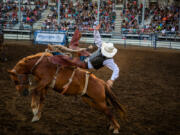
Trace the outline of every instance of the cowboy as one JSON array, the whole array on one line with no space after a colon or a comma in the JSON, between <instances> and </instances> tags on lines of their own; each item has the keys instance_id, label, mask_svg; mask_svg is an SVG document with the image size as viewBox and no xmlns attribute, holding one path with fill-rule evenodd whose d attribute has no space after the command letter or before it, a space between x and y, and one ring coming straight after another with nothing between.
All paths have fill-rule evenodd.
<instances>
[{"instance_id":1,"label":"cowboy","mask_svg":"<svg viewBox=\"0 0 180 135\"><path fill-rule=\"evenodd\" d=\"M116 79L118 78L119 74L119 69L116 63L115 63L113 58L117 52L117 50L114 46L113 43L107 43L102 41L101 38L99 31L101 24L98 25L97 24L97 22L95 22L95 26L96 24L97 26L94 27L94 39L95 43L98 48L97 51L96 51L89 56L89 57L85 59L85 63L86 63L88 69L92 69L92 68L96 69L100 69L101 67L105 66L112 70L113 72L111 77L107 82L107 84L111 87Z\"/></svg>"},{"instance_id":2,"label":"cowboy","mask_svg":"<svg viewBox=\"0 0 180 135\"><path fill-rule=\"evenodd\" d=\"M119 74L119 69L116 63L115 63L113 58L117 52L117 50L114 46L113 43L110 43L102 42L101 37L99 31L101 25L99 24L94 27L94 38L96 46L98 47L97 51L96 51L89 56L83 61L82 61L79 59L73 58L75 59L69 59L69 57L63 56L58 55L51 58L52 63L57 64L58 64L58 60L61 64L63 59L63 63L69 62L70 64L68 65L72 66L75 66L80 67L86 69L99 69L104 66L105 66L112 70L113 72L111 77L107 82L108 86L112 87L113 84L116 79L118 78ZM78 50L73 50L76 51ZM97 24L96 22L95 24Z\"/></svg>"},{"instance_id":3,"label":"cowboy","mask_svg":"<svg viewBox=\"0 0 180 135\"><path fill-rule=\"evenodd\" d=\"M114 46L113 43L107 43L102 41L101 38L99 31L101 24L94 26L94 39L95 43L98 48L98 49L83 61L83 62L77 59L73 59L73 60L68 59L66 60L74 64L74 66L80 67L86 69L96 69L96 70L100 69L100 68L105 66L112 70L113 72L110 79L107 82L108 86L112 87L115 80L118 78L119 74L119 69L116 63L115 63L113 58L117 52L117 50ZM97 22L94 23L97 24Z\"/></svg>"}]
</instances>

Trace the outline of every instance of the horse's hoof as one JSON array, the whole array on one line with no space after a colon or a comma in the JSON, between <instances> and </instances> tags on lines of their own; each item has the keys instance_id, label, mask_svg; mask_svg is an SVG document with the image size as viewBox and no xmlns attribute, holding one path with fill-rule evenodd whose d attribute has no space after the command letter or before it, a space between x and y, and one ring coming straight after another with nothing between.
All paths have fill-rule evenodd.
<instances>
[{"instance_id":1,"label":"horse's hoof","mask_svg":"<svg viewBox=\"0 0 180 135\"><path fill-rule=\"evenodd\" d=\"M37 116L35 116L33 117L31 122L34 122L39 121L40 118Z\"/></svg>"},{"instance_id":2,"label":"horse's hoof","mask_svg":"<svg viewBox=\"0 0 180 135\"><path fill-rule=\"evenodd\" d=\"M119 132L119 130L118 129L114 129L113 134L118 134Z\"/></svg>"},{"instance_id":3,"label":"horse's hoof","mask_svg":"<svg viewBox=\"0 0 180 135\"><path fill-rule=\"evenodd\" d=\"M38 108L34 108L33 111L34 116L36 116L38 113Z\"/></svg>"}]
</instances>

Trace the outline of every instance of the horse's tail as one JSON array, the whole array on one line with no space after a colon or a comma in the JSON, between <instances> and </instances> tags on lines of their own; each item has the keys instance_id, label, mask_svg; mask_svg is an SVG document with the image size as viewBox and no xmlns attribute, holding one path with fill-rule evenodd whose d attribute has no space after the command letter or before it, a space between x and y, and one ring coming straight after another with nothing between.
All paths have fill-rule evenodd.
<instances>
[{"instance_id":1,"label":"horse's tail","mask_svg":"<svg viewBox=\"0 0 180 135\"><path fill-rule=\"evenodd\" d=\"M127 122L126 112L125 107L124 109L123 105L120 104L117 97L110 88L110 87L107 86L107 84L105 84L105 91L107 98L107 102L113 105L114 108L115 106L115 109L119 112L120 116L120 117L122 120L126 120Z\"/></svg>"}]
</instances>

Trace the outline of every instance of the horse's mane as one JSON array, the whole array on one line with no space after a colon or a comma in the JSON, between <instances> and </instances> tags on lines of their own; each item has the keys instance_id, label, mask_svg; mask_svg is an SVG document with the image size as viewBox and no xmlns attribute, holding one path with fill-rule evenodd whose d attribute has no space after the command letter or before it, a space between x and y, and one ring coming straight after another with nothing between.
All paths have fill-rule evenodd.
<instances>
[{"instance_id":1,"label":"horse's mane","mask_svg":"<svg viewBox=\"0 0 180 135\"><path fill-rule=\"evenodd\" d=\"M25 57L20 60L17 64L24 64L29 60L31 60L42 56L45 52L42 52L38 53ZM52 54L47 52L45 55L46 56L52 56Z\"/></svg>"}]
</instances>

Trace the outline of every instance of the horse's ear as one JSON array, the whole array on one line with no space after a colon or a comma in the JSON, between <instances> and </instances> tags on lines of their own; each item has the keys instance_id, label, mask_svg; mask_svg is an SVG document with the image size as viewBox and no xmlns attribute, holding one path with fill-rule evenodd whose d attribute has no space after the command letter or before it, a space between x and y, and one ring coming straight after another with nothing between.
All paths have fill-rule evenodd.
<instances>
[{"instance_id":1,"label":"horse's ear","mask_svg":"<svg viewBox=\"0 0 180 135\"><path fill-rule=\"evenodd\" d=\"M8 73L12 75L17 75L11 70L7 70Z\"/></svg>"}]
</instances>

